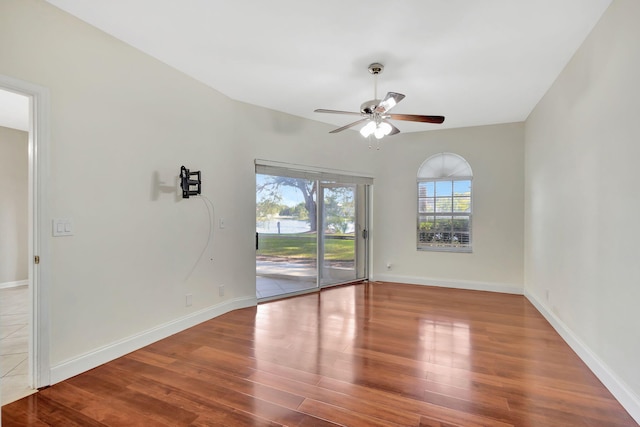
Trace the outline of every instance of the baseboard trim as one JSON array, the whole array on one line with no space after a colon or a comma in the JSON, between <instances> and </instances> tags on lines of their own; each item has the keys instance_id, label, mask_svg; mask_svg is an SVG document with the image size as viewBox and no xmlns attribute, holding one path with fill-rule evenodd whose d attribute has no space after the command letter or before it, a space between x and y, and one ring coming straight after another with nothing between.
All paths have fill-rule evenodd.
<instances>
[{"instance_id":1,"label":"baseboard trim","mask_svg":"<svg viewBox=\"0 0 640 427\"><path fill-rule=\"evenodd\" d=\"M183 317L161 325L127 338L115 342L82 355L68 360L51 367L51 385L57 383L94 368L136 350L201 323L231 311L257 305L257 298L248 297L229 300L217 305L211 306Z\"/></svg>"},{"instance_id":2,"label":"baseboard trim","mask_svg":"<svg viewBox=\"0 0 640 427\"><path fill-rule=\"evenodd\" d=\"M22 286L27 285L29 284L29 280L19 280L21 281L16 281L0 283L0 289L4 289Z\"/></svg>"},{"instance_id":3,"label":"baseboard trim","mask_svg":"<svg viewBox=\"0 0 640 427\"><path fill-rule=\"evenodd\" d=\"M547 320L563 339L606 387L637 423L640 424L640 398L585 344L577 337L568 326L554 314L533 294L525 289L525 296Z\"/></svg>"},{"instance_id":4,"label":"baseboard trim","mask_svg":"<svg viewBox=\"0 0 640 427\"><path fill-rule=\"evenodd\" d=\"M524 287L512 284L484 282L461 280L456 280L411 276L407 276L387 274L375 274L375 281L385 281L411 284L470 290L474 290L494 292L522 295L524 294Z\"/></svg>"}]
</instances>

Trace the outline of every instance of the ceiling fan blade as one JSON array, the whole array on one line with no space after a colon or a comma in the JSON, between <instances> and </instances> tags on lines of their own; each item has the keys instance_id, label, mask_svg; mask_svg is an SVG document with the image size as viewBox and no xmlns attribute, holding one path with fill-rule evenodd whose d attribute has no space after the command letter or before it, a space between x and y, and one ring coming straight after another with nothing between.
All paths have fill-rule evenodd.
<instances>
[{"instance_id":1,"label":"ceiling fan blade","mask_svg":"<svg viewBox=\"0 0 640 427\"><path fill-rule=\"evenodd\" d=\"M392 108L403 99L404 99L405 95L403 94L392 92L388 92L384 99L380 102L376 108L376 112L380 113L384 113Z\"/></svg>"},{"instance_id":2,"label":"ceiling fan blade","mask_svg":"<svg viewBox=\"0 0 640 427\"><path fill-rule=\"evenodd\" d=\"M364 118L362 119L357 121L346 125L342 127L335 129L329 132L330 133L337 133L355 126L359 124L363 123L369 120L368 118Z\"/></svg>"},{"instance_id":3,"label":"ceiling fan blade","mask_svg":"<svg viewBox=\"0 0 640 427\"><path fill-rule=\"evenodd\" d=\"M385 120L383 121L391 126L391 130L387 135L387 136L391 136L400 133L400 131L397 127Z\"/></svg>"},{"instance_id":4,"label":"ceiling fan blade","mask_svg":"<svg viewBox=\"0 0 640 427\"><path fill-rule=\"evenodd\" d=\"M391 118L389 119L399 120L419 122L432 123L439 124L444 122L445 118L444 116L415 115L409 114L390 114L385 116L385 118Z\"/></svg>"},{"instance_id":5,"label":"ceiling fan blade","mask_svg":"<svg viewBox=\"0 0 640 427\"><path fill-rule=\"evenodd\" d=\"M313 111L319 113L342 114L351 115L356 115L360 116L363 115L359 112L352 112L336 110L324 109L317 109Z\"/></svg>"}]
</instances>

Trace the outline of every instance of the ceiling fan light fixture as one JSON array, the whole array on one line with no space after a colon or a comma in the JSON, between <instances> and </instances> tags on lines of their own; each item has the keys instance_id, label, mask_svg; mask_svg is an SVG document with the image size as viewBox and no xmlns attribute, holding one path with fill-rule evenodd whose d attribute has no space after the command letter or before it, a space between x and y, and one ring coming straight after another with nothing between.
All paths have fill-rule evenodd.
<instances>
[{"instance_id":1,"label":"ceiling fan light fixture","mask_svg":"<svg viewBox=\"0 0 640 427\"><path fill-rule=\"evenodd\" d=\"M390 124L385 122L381 122L378 126L378 129L382 130L382 131L385 136L390 134L389 133L392 131L392 128Z\"/></svg>"},{"instance_id":2,"label":"ceiling fan light fixture","mask_svg":"<svg viewBox=\"0 0 640 427\"><path fill-rule=\"evenodd\" d=\"M376 123L372 121L371 121L365 125L360 131L361 135L366 138L373 134L377 129Z\"/></svg>"},{"instance_id":3,"label":"ceiling fan light fixture","mask_svg":"<svg viewBox=\"0 0 640 427\"><path fill-rule=\"evenodd\" d=\"M390 127L388 123L381 123L376 126L376 130L372 133L374 137L375 135L376 139L381 139L383 138L391 132L391 125Z\"/></svg>"},{"instance_id":4,"label":"ceiling fan light fixture","mask_svg":"<svg viewBox=\"0 0 640 427\"><path fill-rule=\"evenodd\" d=\"M386 122L376 123L372 121L365 126L361 129L360 133L366 138L373 134L376 139L381 139L385 136L390 134L392 130L392 126Z\"/></svg>"}]
</instances>

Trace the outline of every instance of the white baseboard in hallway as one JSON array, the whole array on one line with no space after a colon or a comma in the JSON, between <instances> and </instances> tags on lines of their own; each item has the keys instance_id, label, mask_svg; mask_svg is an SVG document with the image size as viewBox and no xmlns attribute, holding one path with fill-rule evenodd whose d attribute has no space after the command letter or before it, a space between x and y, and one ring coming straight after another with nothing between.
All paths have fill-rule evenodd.
<instances>
[{"instance_id":1,"label":"white baseboard in hallway","mask_svg":"<svg viewBox=\"0 0 640 427\"><path fill-rule=\"evenodd\" d=\"M21 281L16 281L0 283L0 289L5 289L23 286L25 286L29 284L29 280L19 280Z\"/></svg>"}]
</instances>

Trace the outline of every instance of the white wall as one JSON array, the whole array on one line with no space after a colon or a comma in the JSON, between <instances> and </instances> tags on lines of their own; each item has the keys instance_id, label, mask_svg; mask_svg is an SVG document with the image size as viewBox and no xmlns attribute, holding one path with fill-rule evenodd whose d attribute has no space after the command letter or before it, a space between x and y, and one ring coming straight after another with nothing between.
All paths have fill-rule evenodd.
<instances>
[{"instance_id":1,"label":"white wall","mask_svg":"<svg viewBox=\"0 0 640 427\"><path fill-rule=\"evenodd\" d=\"M23 131L0 127L0 284L7 283L21 282L28 279L28 230L27 226L28 210L28 133Z\"/></svg>"},{"instance_id":2,"label":"white wall","mask_svg":"<svg viewBox=\"0 0 640 427\"><path fill-rule=\"evenodd\" d=\"M196 320L240 306L255 304L255 180L253 160L259 158L372 173L371 156L349 142L358 140L356 131L336 136L327 134L332 127L232 101L218 92L199 83L44 2L32 0L3 0L0 4L0 73L48 88L51 100L51 133L49 191L49 213L52 218L71 218L74 226L74 236L51 238L50 322L52 379L58 381L144 343L147 336L156 338ZM203 194L214 203L216 225L219 218L225 218L226 228L214 228L213 243L197 261L207 241L209 220L204 202L198 199L183 200L178 197L176 180L181 164L203 173ZM193 294L193 307L184 307L186 293ZM227 285L224 297L218 296L218 285Z\"/></svg>"},{"instance_id":3,"label":"white wall","mask_svg":"<svg viewBox=\"0 0 640 427\"><path fill-rule=\"evenodd\" d=\"M374 201L374 275L376 280L387 280L519 293L523 293L523 253L524 129L521 123L396 135L385 142L377 161ZM452 152L466 158L473 171L472 195L473 201L472 234L473 238L473 253L461 253L422 251L416 249L417 194L416 181L418 169L424 160L439 152ZM387 271L386 264L392 263L391 269Z\"/></svg>"},{"instance_id":4,"label":"white wall","mask_svg":"<svg viewBox=\"0 0 640 427\"><path fill-rule=\"evenodd\" d=\"M639 270L634 243L639 238L633 215L639 203L631 180L638 151L638 51L632 50L639 31L632 23L638 16L637 2L618 0L526 125L526 223L524 227L524 131L522 123L399 135L389 139L381 151L369 150L356 131L329 135L330 126L236 102L39 0L3 0L0 4L0 73L51 89L51 128L49 206L50 217L74 219L74 237L51 238L51 361L58 380L97 361L90 356L135 336L202 312L206 314L255 303L254 250L255 203L254 158L375 174L373 278L522 292L525 259L527 291L540 300L550 290L549 308L637 393L640 388L640 375L633 365L640 351L634 301L639 301ZM468 254L424 252L415 250L415 180L418 167L427 157L446 150L466 157L474 170L474 253ZM175 180L181 165L203 172L203 192L215 205L215 219L226 218L226 229L214 228L213 244L197 262L209 234L206 206L198 199L181 200L177 195ZM193 307L185 307L185 293L193 294ZM226 284L226 296L217 296L219 284ZM523 253L523 229L526 233L526 257Z\"/></svg>"},{"instance_id":5,"label":"white wall","mask_svg":"<svg viewBox=\"0 0 640 427\"><path fill-rule=\"evenodd\" d=\"M619 389L617 395L640 420L640 310L640 271L638 214L640 210L640 194L638 188L638 163L640 159L640 88L638 81L640 74L640 25L640 2L633 0L615 0L591 34L526 122L526 238L525 263L526 291L577 346L592 361L591 366L609 378L608 386Z\"/></svg>"}]
</instances>

